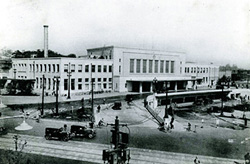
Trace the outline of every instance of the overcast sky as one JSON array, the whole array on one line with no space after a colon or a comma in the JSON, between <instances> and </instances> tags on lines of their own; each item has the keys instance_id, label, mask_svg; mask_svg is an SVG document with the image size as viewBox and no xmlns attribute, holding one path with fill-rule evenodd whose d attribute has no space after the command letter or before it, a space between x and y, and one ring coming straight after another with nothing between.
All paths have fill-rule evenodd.
<instances>
[{"instance_id":1,"label":"overcast sky","mask_svg":"<svg viewBox=\"0 0 250 164\"><path fill-rule=\"evenodd\" d=\"M101 47L112 45L127 47L154 49L168 51L175 51L186 52L188 61L209 62L213 62L217 64L236 64L240 67L250 69L250 6L249 1L227 0L156 0L98 0L17 0L6 0L0 4L0 49L4 48L15 50L32 50L43 49L43 24L49 25L49 49L65 55L72 53L79 55L85 55L87 48Z\"/></svg>"}]
</instances>

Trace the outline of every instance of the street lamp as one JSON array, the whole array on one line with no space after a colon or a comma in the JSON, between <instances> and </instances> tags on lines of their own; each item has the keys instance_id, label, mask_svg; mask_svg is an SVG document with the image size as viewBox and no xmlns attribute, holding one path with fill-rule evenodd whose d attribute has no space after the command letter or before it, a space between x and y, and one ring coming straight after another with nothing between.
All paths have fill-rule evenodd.
<instances>
[{"instance_id":1,"label":"street lamp","mask_svg":"<svg viewBox=\"0 0 250 164\"><path fill-rule=\"evenodd\" d=\"M163 84L165 85L166 95L166 100L165 113L164 118L168 118L168 109L167 107L168 103L167 105L168 95L168 91L170 87L170 82L167 82L167 81ZM172 116L172 112L171 110L171 114Z\"/></svg>"},{"instance_id":2,"label":"street lamp","mask_svg":"<svg viewBox=\"0 0 250 164\"><path fill-rule=\"evenodd\" d=\"M157 93L157 90L156 85L158 82L157 78L155 77L153 80L153 85L154 87L153 92L156 93Z\"/></svg>"},{"instance_id":3,"label":"street lamp","mask_svg":"<svg viewBox=\"0 0 250 164\"><path fill-rule=\"evenodd\" d=\"M16 79L16 72L17 72L15 68L14 68L13 72L14 70L14 79Z\"/></svg>"},{"instance_id":4,"label":"street lamp","mask_svg":"<svg viewBox=\"0 0 250 164\"><path fill-rule=\"evenodd\" d=\"M222 102L221 105L221 116L223 116L223 90L225 85L226 87L226 82L221 82L222 91L221 102Z\"/></svg>"},{"instance_id":5,"label":"street lamp","mask_svg":"<svg viewBox=\"0 0 250 164\"><path fill-rule=\"evenodd\" d=\"M60 77L58 76L54 76L54 78L53 79L55 83L56 81L56 95L55 93L56 97L56 115L58 115L58 94L59 96L58 92L59 88Z\"/></svg>"},{"instance_id":6,"label":"street lamp","mask_svg":"<svg viewBox=\"0 0 250 164\"><path fill-rule=\"evenodd\" d=\"M71 83L70 85L71 81L70 83L70 77L72 72L70 70L70 64L69 62L68 73L67 71L68 81L68 94L67 99L68 99L72 98L70 96L70 91Z\"/></svg>"}]
</instances>

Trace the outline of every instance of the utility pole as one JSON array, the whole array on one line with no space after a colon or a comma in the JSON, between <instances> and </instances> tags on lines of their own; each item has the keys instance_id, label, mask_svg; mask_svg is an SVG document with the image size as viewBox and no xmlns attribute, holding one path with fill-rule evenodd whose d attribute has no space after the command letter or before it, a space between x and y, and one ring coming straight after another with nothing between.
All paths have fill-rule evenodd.
<instances>
[{"instance_id":1,"label":"utility pole","mask_svg":"<svg viewBox=\"0 0 250 164\"><path fill-rule=\"evenodd\" d=\"M55 82L56 80L56 115L58 116L59 115L58 108L58 100L59 92L58 94L59 88L59 84L60 80L59 79L60 77L59 76L55 76L54 79Z\"/></svg>"},{"instance_id":2,"label":"utility pole","mask_svg":"<svg viewBox=\"0 0 250 164\"><path fill-rule=\"evenodd\" d=\"M165 87L166 93L166 100L165 113L164 118L168 118L168 106L167 108L168 102L167 104L168 96L168 90L170 86L170 83L166 81L165 84L166 89Z\"/></svg>"},{"instance_id":3,"label":"utility pole","mask_svg":"<svg viewBox=\"0 0 250 164\"><path fill-rule=\"evenodd\" d=\"M111 150L107 149L108 150L103 150L103 156L104 164L106 161L110 164L125 164L126 162L129 163L130 157L130 150L128 149L129 137L129 133L121 132L120 132L119 128L120 126L124 126L128 128L127 125L128 124L119 124L119 120L117 115L115 121L115 124L107 124L113 126L113 129L111 130L112 134L112 138L111 142L114 146L115 147Z\"/></svg>"},{"instance_id":4,"label":"utility pole","mask_svg":"<svg viewBox=\"0 0 250 164\"><path fill-rule=\"evenodd\" d=\"M224 86L227 84L225 82L221 82L222 91L221 104L221 116L223 116L223 107L224 109L223 104L223 99L224 95L223 97L223 92Z\"/></svg>"},{"instance_id":5,"label":"utility pole","mask_svg":"<svg viewBox=\"0 0 250 164\"><path fill-rule=\"evenodd\" d=\"M93 84L92 71L93 73L92 68L92 62L91 64L91 98L92 102L91 100L92 115L92 123L96 122L95 121L95 117L94 104L94 93Z\"/></svg>"},{"instance_id":6,"label":"utility pole","mask_svg":"<svg viewBox=\"0 0 250 164\"><path fill-rule=\"evenodd\" d=\"M45 79L45 75L43 75L42 78L42 104L41 115L45 114L44 113L44 91L45 87L44 84Z\"/></svg>"},{"instance_id":7,"label":"utility pole","mask_svg":"<svg viewBox=\"0 0 250 164\"><path fill-rule=\"evenodd\" d=\"M70 89L71 85L70 77L72 72L70 70L70 64L69 62L68 73L67 71L68 81L68 94L67 99L68 99L72 98L70 96L70 91L71 87Z\"/></svg>"}]
</instances>

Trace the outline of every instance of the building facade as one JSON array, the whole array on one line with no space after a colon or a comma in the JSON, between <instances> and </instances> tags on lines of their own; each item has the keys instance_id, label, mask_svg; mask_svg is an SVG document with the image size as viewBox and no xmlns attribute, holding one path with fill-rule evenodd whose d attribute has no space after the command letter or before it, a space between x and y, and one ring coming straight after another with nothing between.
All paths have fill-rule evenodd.
<instances>
[{"instance_id":1,"label":"building facade","mask_svg":"<svg viewBox=\"0 0 250 164\"><path fill-rule=\"evenodd\" d=\"M204 65L192 63L186 63L186 54L182 52L173 52L150 50L110 46L108 47L104 47L89 49L87 49L87 56L76 58L18 58L13 59L12 68L10 72L10 77L14 79L31 79L35 80L34 87L34 93L41 93L44 84L45 93L49 95L55 93L56 84L55 77L59 77L59 93L61 96L65 96L69 94L76 95L82 95L90 92L92 88L92 80L93 82L93 90L96 92L107 92L111 91L120 92L151 92L155 89L160 92L165 92L166 84L168 84L168 89L177 91L180 90L195 89L196 82L200 79L199 84L212 85L218 78L218 67L212 64L208 65Z\"/></svg>"},{"instance_id":2,"label":"building facade","mask_svg":"<svg viewBox=\"0 0 250 164\"><path fill-rule=\"evenodd\" d=\"M193 62L186 62L185 65L185 70L184 70L186 75L191 76L191 77L196 79L196 81L197 85L206 86L216 86L216 83L219 77L219 67L218 65L210 64L201 64Z\"/></svg>"},{"instance_id":3,"label":"building facade","mask_svg":"<svg viewBox=\"0 0 250 164\"><path fill-rule=\"evenodd\" d=\"M11 73L12 78L21 79L35 79L34 90L35 93L42 93L43 83L44 85L45 94L51 95L55 93L56 83L56 77L60 78L59 79L59 94L65 97L70 89L70 94L75 95L81 95L89 92L92 88L91 79L93 80L93 90L97 92L112 91L112 61L106 59L104 63L103 60L93 59L69 58L32 58L26 59L22 59L13 59L13 68ZM44 83L43 80L43 75L44 77Z\"/></svg>"}]
</instances>

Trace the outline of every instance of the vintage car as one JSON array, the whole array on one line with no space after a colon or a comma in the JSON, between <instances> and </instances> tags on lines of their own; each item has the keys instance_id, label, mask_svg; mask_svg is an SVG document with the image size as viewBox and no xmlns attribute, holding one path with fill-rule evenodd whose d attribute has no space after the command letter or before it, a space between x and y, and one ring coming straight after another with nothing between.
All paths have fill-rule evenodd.
<instances>
[{"instance_id":1,"label":"vintage car","mask_svg":"<svg viewBox=\"0 0 250 164\"><path fill-rule=\"evenodd\" d=\"M0 127L0 135L4 135L7 134L7 129L3 127Z\"/></svg>"},{"instance_id":2,"label":"vintage car","mask_svg":"<svg viewBox=\"0 0 250 164\"><path fill-rule=\"evenodd\" d=\"M77 136L82 137L86 137L91 139L95 137L96 135L96 131L94 129L83 126L76 125L72 125L71 128L70 132L72 137L74 136L77 137Z\"/></svg>"},{"instance_id":3,"label":"vintage car","mask_svg":"<svg viewBox=\"0 0 250 164\"><path fill-rule=\"evenodd\" d=\"M70 138L68 133L62 130L64 129L60 128L46 128L45 131L45 139L48 140L52 139L56 139L64 141L68 141L69 139Z\"/></svg>"}]
</instances>

